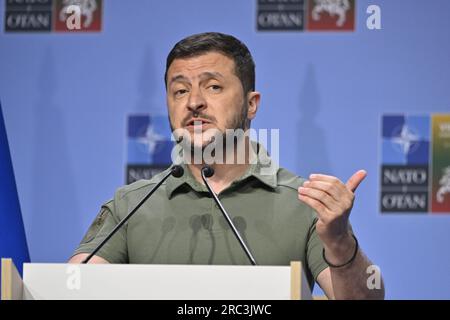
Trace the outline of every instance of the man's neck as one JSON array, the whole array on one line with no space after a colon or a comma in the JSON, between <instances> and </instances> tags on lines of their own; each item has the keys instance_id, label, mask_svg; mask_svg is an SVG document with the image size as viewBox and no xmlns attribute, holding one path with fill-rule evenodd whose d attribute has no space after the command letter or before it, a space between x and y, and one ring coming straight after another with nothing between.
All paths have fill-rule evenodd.
<instances>
[{"instance_id":1,"label":"man's neck","mask_svg":"<svg viewBox=\"0 0 450 320\"><path fill-rule=\"evenodd\" d=\"M214 175L207 180L216 194L218 194L225 189L231 185L231 183L243 176L248 169L250 165L250 152L249 150L250 146L250 142L247 138L244 143L245 143L245 161L237 161L238 158L237 151L240 148L236 148L234 154L235 155L233 163L228 163L219 164L217 163L208 165L214 169ZM202 184L204 184L201 175L201 170L205 164L203 163L201 164L188 164L188 167L195 179Z\"/></svg>"},{"instance_id":2,"label":"man's neck","mask_svg":"<svg viewBox=\"0 0 450 320\"><path fill-rule=\"evenodd\" d=\"M208 179L209 184L216 194L218 194L225 189L230 186L232 182L238 179L244 175L250 165L247 163L245 164L216 164L210 165L214 170L214 175ZM204 184L201 175L201 170L203 167L203 165L197 165L189 164L188 166L192 174L196 180L202 184Z\"/></svg>"}]
</instances>

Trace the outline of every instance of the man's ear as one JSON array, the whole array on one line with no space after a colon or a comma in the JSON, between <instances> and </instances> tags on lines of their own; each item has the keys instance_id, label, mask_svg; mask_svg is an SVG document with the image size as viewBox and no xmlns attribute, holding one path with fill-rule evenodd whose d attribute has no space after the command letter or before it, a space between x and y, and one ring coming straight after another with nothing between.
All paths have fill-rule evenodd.
<instances>
[{"instance_id":1,"label":"man's ear","mask_svg":"<svg viewBox=\"0 0 450 320\"><path fill-rule=\"evenodd\" d=\"M253 120L256 116L258 109L260 101L261 95L258 91L252 91L247 93L247 100L248 108L247 117L249 120Z\"/></svg>"}]
</instances>

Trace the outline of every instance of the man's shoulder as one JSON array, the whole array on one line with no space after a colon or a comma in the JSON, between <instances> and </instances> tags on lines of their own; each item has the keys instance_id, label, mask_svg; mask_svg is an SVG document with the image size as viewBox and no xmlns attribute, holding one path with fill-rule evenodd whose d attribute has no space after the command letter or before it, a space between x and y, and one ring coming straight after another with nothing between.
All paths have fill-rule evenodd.
<instances>
[{"instance_id":1,"label":"man's shoulder","mask_svg":"<svg viewBox=\"0 0 450 320\"><path fill-rule=\"evenodd\" d=\"M314 210L303 202L298 200L298 188L303 185L303 184L306 179L284 168L279 168L277 174L277 184L278 194L280 197L280 199L283 203L283 208L289 212L290 210L294 210L299 218L306 218L309 223L308 225L312 225L316 218L316 214Z\"/></svg>"},{"instance_id":2,"label":"man's shoulder","mask_svg":"<svg viewBox=\"0 0 450 320\"><path fill-rule=\"evenodd\" d=\"M117 189L115 197L118 200L122 200L123 198L136 195L139 196L148 191L161 180L166 173L168 169L167 169L155 175L150 179L144 179L138 180L128 185L125 185ZM166 182L161 185L160 189L164 189Z\"/></svg>"},{"instance_id":3,"label":"man's shoulder","mask_svg":"<svg viewBox=\"0 0 450 320\"><path fill-rule=\"evenodd\" d=\"M292 189L296 191L302 185L306 179L293 173L290 171L284 168L280 167L278 170L277 175L277 186L285 188Z\"/></svg>"}]
</instances>

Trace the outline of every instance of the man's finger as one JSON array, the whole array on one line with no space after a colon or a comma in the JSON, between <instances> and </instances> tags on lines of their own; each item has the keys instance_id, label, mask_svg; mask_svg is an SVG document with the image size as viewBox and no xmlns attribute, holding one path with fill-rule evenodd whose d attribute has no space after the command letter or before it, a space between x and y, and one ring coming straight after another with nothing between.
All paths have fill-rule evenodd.
<instances>
[{"instance_id":1,"label":"man's finger","mask_svg":"<svg viewBox=\"0 0 450 320\"><path fill-rule=\"evenodd\" d=\"M360 183L364 180L367 175L367 172L364 170L360 170L358 171L350 177L346 184L347 187L353 192L356 190Z\"/></svg>"},{"instance_id":2,"label":"man's finger","mask_svg":"<svg viewBox=\"0 0 450 320\"><path fill-rule=\"evenodd\" d=\"M324 191L325 192L331 196L335 201L339 202L341 200L344 195L344 191L347 191L343 184L341 189L338 185L337 185L327 181L322 181L314 180L312 181L306 181L303 183L303 187L312 188Z\"/></svg>"},{"instance_id":3,"label":"man's finger","mask_svg":"<svg viewBox=\"0 0 450 320\"><path fill-rule=\"evenodd\" d=\"M337 177L329 175L321 174L314 173L309 176L310 180L320 181L324 181L332 183L342 183Z\"/></svg>"},{"instance_id":4,"label":"man's finger","mask_svg":"<svg viewBox=\"0 0 450 320\"><path fill-rule=\"evenodd\" d=\"M317 215L320 220L325 221L325 220L327 216L326 208L321 202L309 197L305 195L298 194L298 196L299 200L303 202L316 211Z\"/></svg>"},{"instance_id":5,"label":"man's finger","mask_svg":"<svg viewBox=\"0 0 450 320\"><path fill-rule=\"evenodd\" d=\"M318 189L307 187L300 187L299 186L298 191L300 195L307 196L316 200L322 203L325 207L327 209L332 212L338 212L343 209L339 208L339 203L330 195L324 191Z\"/></svg>"}]
</instances>

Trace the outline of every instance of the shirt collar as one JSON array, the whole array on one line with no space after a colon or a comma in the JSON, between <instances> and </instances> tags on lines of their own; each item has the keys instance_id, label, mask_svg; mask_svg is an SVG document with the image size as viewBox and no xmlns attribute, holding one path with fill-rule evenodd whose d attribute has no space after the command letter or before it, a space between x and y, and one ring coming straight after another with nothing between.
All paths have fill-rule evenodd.
<instances>
[{"instance_id":1,"label":"shirt collar","mask_svg":"<svg viewBox=\"0 0 450 320\"><path fill-rule=\"evenodd\" d=\"M251 163L248 169L244 175L235 181L234 184L240 183L252 177L255 178L265 185L273 189L277 188L277 175L278 169L266 150L262 145L252 140L252 144L258 156L255 162ZM186 164L182 163L180 165L184 168L184 173L182 177L176 178L172 176L167 179L166 184L166 189L168 197L171 198L174 192L183 185L187 185L197 192L208 192L207 188L196 180L192 174L189 168Z\"/></svg>"}]
</instances>

